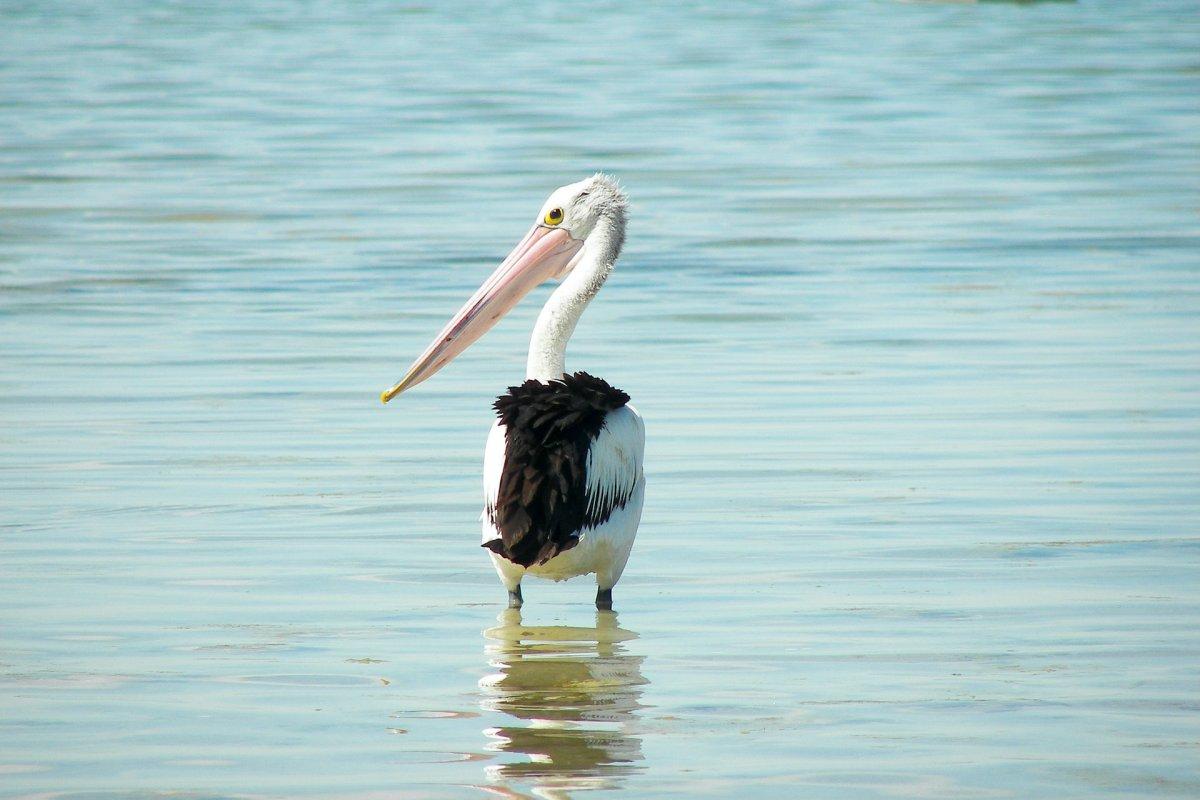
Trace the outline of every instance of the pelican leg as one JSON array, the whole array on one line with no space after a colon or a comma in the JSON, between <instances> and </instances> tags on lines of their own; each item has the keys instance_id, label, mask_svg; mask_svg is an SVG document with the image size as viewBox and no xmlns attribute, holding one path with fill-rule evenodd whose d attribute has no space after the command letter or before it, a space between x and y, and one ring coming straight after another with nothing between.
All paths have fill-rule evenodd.
<instances>
[{"instance_id":1,"label":"pelican leg","mask_svg":"<svg viewBox=\"0 0 1200 800\"><path fill-rule=\"evenodd\" d=\"M598 610L612 610L612 591L611 587L607 589L598 588L595 603Z\"/></svg>"},{"instance_id":2,"label":"pelican leg","mask_svg":"<svg viewBox=\"0 0 1200 800\"><path fill-rule=\"evenodd\" d=\"M508 608L514 609L522 607L523 599L520 585L518 583L516 587L508 592Z\"/></svg>"}]
</instances>

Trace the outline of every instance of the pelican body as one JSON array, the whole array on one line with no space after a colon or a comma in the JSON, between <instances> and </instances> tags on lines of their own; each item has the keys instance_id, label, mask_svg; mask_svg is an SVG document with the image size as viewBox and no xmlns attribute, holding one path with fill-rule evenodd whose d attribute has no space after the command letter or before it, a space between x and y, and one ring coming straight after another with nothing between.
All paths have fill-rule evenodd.
<instances>
[{"instance_id":1,"label":"pelican body","mask_svg":"<svg viewBox=\"0 0 1200 800\"><path fill-rule=\"evenodd\" d=\"M612 589L623 573L638 529L644 494L644 425L626 393L585 372L565 373L565 348L583 312L611 273L624 241L628 199L613 179L600 174L554 191L540 209L538 220L518 245L449 322L399 382L381 394L384 402L428 379L479 338L536 286L552 278L562 280L540 313L531 338L525 382L510 388L495 401L496 418L487 440L484 462L483 542L514 608L522 604L521 580L528 574L557 581L593 573L597 579L596 606L611 609Z\"/></svg>"}]
</instances>

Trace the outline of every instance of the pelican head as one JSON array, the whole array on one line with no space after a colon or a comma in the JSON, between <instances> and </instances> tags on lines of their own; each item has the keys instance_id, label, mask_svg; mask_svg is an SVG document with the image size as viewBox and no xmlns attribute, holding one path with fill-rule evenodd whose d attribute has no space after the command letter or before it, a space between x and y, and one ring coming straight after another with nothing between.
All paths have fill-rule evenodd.
<instances>
[{"instance_id":1,"label":"pelican head","mask_svg":"<svg viewBox=\"0 0 1200 800\"><path fill-rule=\"evenodd\" d=\"M614 179L601 173L555 190L543 204L532 227L507 257L454 316L410 368L404 378L380 395L384 403L432 376L487 332L530 291L547 280L566 278L584 259L585 245L601 223L607 221L604 227L609 233L604 245L614 258L622 243L627 205L626 196Z\"/></svg>"}]
</instances>

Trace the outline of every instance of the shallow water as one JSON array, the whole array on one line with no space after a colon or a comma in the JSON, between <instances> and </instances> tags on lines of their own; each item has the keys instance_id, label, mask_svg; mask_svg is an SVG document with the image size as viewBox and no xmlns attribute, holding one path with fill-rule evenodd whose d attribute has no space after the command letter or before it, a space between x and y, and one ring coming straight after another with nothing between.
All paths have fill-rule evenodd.
<instances>
[{"instance_id":1,"label":"shallow water","mask_svg":"<svg viewBox=\"0 0 1200 800\"><path fill-rule=\"evenodd\" d=\"M1193 2L963 5L808 2L723 10L511 3L482 14L451 7L259 3L188 6L3 4L0 15L0 792L7 797L695 797L866 798L1193 797L1200 793L1200 529L1200 224L1197 181L1200 158L1200 17ZM627 389L648 423L648 492L640 539L610 615L594 612L588 583L528 584L523 615L503 611L503 593L478 545L479 469L491 398L522 375L526 337L544 289L436 379L385 408L376 399L521 234L548 191L599 168L619 174L636 202L626 256L578 329L569 361Z\"/></svg>"}]
</instances>

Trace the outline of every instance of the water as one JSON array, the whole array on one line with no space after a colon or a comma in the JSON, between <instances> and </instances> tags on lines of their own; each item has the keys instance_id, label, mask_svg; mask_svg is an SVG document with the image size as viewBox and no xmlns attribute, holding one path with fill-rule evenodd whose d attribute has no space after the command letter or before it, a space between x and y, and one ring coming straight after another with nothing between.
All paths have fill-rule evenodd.
<instances>
[{"instance_id":1,"label":"water","mask_svg":"<svg viewBox=\"0 0 1200 800\"><path fill-rule=\"evenodd\" d=\"M0 12L0 789L4 797L666 797L867 798L1194 797L1200 794L1200 584L1200 203L1200 13L1180 2L958 5L814 2L735 8L510 3L481 12L445 5L6 3ZM569 361L628 390L647 421L649 488L640 539L616 595L617 617L595 614L588 583L528 584L523 616L502 612L503 592L478 544L479 471L491 397L518 378L541 291L438 378L385 408L376 399L523 232L548 191L599 169L619 174L636 202L627 252L572 342Z\"/></svg>"}]
</instances>

